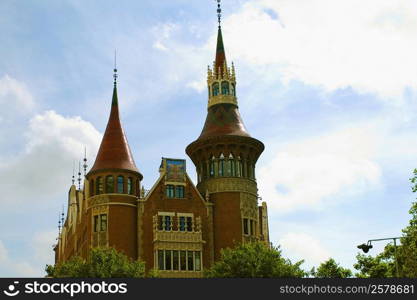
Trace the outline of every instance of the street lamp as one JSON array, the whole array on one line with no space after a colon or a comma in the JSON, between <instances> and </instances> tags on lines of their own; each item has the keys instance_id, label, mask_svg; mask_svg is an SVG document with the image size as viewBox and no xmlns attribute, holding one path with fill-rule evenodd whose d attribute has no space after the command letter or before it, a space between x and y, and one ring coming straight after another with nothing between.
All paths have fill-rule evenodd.
<instances>
[{"instance_id":1,"label":"street lamp","mask_svg":"<svg viewBox=\"0 0 417 300\"><path fill-rule=\"evenodd\" d=\"M372 244L371 243L375 241L382 241L389 240L393 240L394 248L395 261L396 269L396 273L397 279L399 276L398 264L397 253L397 247L396 240L401 238L399 237L391 237L393 238L374 239L368 240L368 242L357 246L357 248L361 249L364 253L368 253L371 248L373 248Z\"/></svg>"}]
</instances>

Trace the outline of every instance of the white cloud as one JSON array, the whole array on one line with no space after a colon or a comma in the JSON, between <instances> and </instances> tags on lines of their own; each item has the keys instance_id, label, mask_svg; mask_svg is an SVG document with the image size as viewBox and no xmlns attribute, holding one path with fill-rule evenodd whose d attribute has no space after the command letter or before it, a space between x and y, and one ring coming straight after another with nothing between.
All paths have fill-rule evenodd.
<instances>
[{"instance_id":1,"label":"white cloud","mask_svg":"<svg viewBox=\"0 0 417 300\"><path fill-rule=\"evenodd\" d=\"M3 119L7 116L9 116L17 113L20 114L30 111L35 105L33 98L31 94L25 85L25 84L13 78L8 75L4 75L0 80L0 104L3 108L0 115Z\"/></svg>"},{"instance_id":2,"label":"white cloud","mask_svg":"<svg viewBox=\"0 0 417 300\"><path fill-rule=\"evenodd\" d=\"M350 86L360 93L375 93L384 98L401 96L406 87L417 88L417 56L417 2L412 0L371 0L367 1L355 0L346 1L324 0L311 1L305 0L261 0L245 3L240 11L225 18L223 28L228 53L256 68L260 66L274 64L277 78L280 73L284 80L300 80L307 84L320 86L328 91Z\"/></svg>"},{"instance_id":3,"label":"white cloud","mask_svg":"<svg viewBox=\"0 0 417 300\"><path fill-rule=\"evenodd\" d=\"M376 152L375 147L379 143L378 138L371 129L363 127L349 128L329 133L324 135L293 142L286 145L275 148L277 152L270 161L260 167L258 174L258 184L261 196L267 201L270 208L273 212L282 213L297 209L303 209L322 208L324 203L329 204L334 203L337 196L350 195L355 195L378 186L381 175L380 166L372 159Z\"/></svg>"},{"instance_id":4,"label":"white cloud","mask_svg":"<svg viewBox=\"0 0 417 300\"><path fill-rule=\"evenodd\" d=\"M0 166L0 179L5 190L1 201L9 201L9 207L23 200L36 198L37 202L45 198L49 198L58 194L65 198L61 191L68 190L71 178L73 162L82 159L84 146L88 147L87 152L95 155L97 151L102 135L88 122L83 120L79 117L64 117L53 111L47 111L33 117L30 121L25 135L27 139L25 150L14 158ZM93 162L91 155L89 155L90 159L89 164Z\"/></svg>"},{"instance_id":5,"label":"white cloud","mask_svg":"<svg viewBox=\"0 0 417 300\"><path fill-rule=\"evenodd\" d=\"M316 238L307 234L303 233L299 233L289 232L282 237L279 241L283 251L284 257L287 252L291 259L295 260L299 260L304 259L307 265L317 265L330 258L330 254Z\"/></svg>"}]
</instances>

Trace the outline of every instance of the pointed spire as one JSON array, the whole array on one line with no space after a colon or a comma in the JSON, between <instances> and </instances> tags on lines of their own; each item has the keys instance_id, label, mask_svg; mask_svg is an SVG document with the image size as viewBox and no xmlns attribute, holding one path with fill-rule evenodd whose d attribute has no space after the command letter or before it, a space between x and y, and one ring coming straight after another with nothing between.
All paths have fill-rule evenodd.
<instances>
[{"instance_id":1,"label":"pointed spire","mask_svg":"<svg viewBox=\"0 0 417 300\"><path fill-rule=\"evenodd\" d=\"M117 79L118 77L116 65L116 58L115 56L114 79L114 83L112 101L111 109L109 118L105 132L94 164L89 173L100 170L111 169L119 169L128 170L139 173L142 176L139 172L136 166L126 137L120 120L119 114L117 90Z\"/></svg>"},{"instance_id":2,"label":"pointed spire","mask_svg":"<svg viewBox=\"0 0 417 300\"><path fill-rule=\"evenodd\" d=\"M217 75L217 77L222 77L225 71L225 66L227 66L225 53L222 35L221 27L219 25L218 30L217 42L216 51L216 55L215 62L214 71Z\"/></svg>"}]
</instances>

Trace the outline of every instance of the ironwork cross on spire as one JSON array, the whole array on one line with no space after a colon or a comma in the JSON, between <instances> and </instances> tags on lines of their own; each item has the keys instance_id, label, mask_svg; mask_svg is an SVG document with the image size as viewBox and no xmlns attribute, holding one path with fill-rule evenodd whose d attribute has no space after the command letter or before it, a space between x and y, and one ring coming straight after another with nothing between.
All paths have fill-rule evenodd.
<instances>
[{"instance_id":1,"label":"ironwork cross on spire","mask_svg":"<svg viewBox=\"0 0 417 300\"><path fill-rule=\"evenodd\" d=\"M217 15L218 19L219 27L221 26L221 0L217 0Z\"/></svg>"}]
</instances>

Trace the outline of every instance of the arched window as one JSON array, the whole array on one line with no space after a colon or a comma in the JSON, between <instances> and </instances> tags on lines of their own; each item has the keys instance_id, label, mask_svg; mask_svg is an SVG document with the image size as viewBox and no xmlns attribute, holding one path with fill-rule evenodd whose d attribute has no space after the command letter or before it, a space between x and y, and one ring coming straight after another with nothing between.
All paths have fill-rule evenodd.
<instances>
[{"instance_id":1,"label":"arched window","mask_svg":"<svg viewBox=\"0 0 417 300\"><path fill-rule=\"evenodd\" d=\"M234 96L236 96L235 85L233 82L231 85L231 94Z\"/></svg>"},{"instance_id":2,"label":"arched window","mask_svg":"<svg viewBox=\"0 0 417 300\"><path fill-rule=\"evenodd\" d=\"M225 166L224 155L222 154L221 153L219 161L219 165L218 165L219 167L218 172L219 176L225 176Z\"/></svg>"},{"instance_id":3,"label":"arched window","mask_svg":"<svg viewBox=\"0 0 417 300\"><path fill-rule=\"evenodd\" d=\"M241 177L242 175L242 163L240 159L240 158L239 156L236 162L236 175L237 177Z\"/></svg>"},{"instance_id":4,"label":"arched window","mask_svg":"<svg viewBox=\"0 0 417 300\"><path fill-rule=\"evenodd\" d=\"M133 194L132 179L131 177L128 177L127 184L127 193L129 194Z\"/></svg>"},{"instance_id":5,"label":"arched window","mask_svg":"<svg viewBox=\"0 0 417 300\"><path fill-rule=\"evenodd\" d=\"M124 177L120 175L120 176L117 177L117 193L121 193L120 194L124 193Z\"/></svg>"},{"instance_id":6,"label":"arched window","mask_svg":"<svg viewBox=\"0 0 417 300\"><path fill-rule=\"evenodd\" d=\"M210 177L214 177L215 175L215 161L214 163L215 159L214 156L213 156L210 162L209 172Z\"/></svg>"},{"instance_id":7,"label":"arched window","mask_svg":"<svg viewBox=\"0 0 417 300\"><path fill-rule=\"evenodd\" d=\"M98 195L103 193L103 178L101 177L97 177L96 182L96 194Z\"/></svg>"},{"instance_id":8,"label":"arched window","mask_svg":"<svg viewBox=\"0 0 417 300\"><path fill-rule=\"evenodd\" d=\"M219 83L215 82L217 83L214 83L212 87L213 91L213 96L217 96L219 93Z\"/></svg>"},{"instance_id":9,"label":"arched window","mask_svg":"<svg viewBox=\"0 0 417 300\"><path fill-rule=\"evenodd\" d=\"M224 95L228 95L229 93L229 83L225 81L224 80L221 84L222 94Z\"/></svg>"},{"instance_id":10,"label":"arched window","mask_svg":"<svg viewBox=\"0 0 417 300\"><path fill-rule=\"evenodd\" d=\"M113 176L110 175L106 177L106 193L114 193L114 180Z\"/></svg>"},{"instance_id":11,"label":"arched window","mask_svg":"<svg viewBox=\"0 0 417 300\"><path fill-rule=\"evenodd\" d=\"M94 194L94 181L92 178L90 181L90 196L93 196Z\"/></svg>"}]
</instances>

